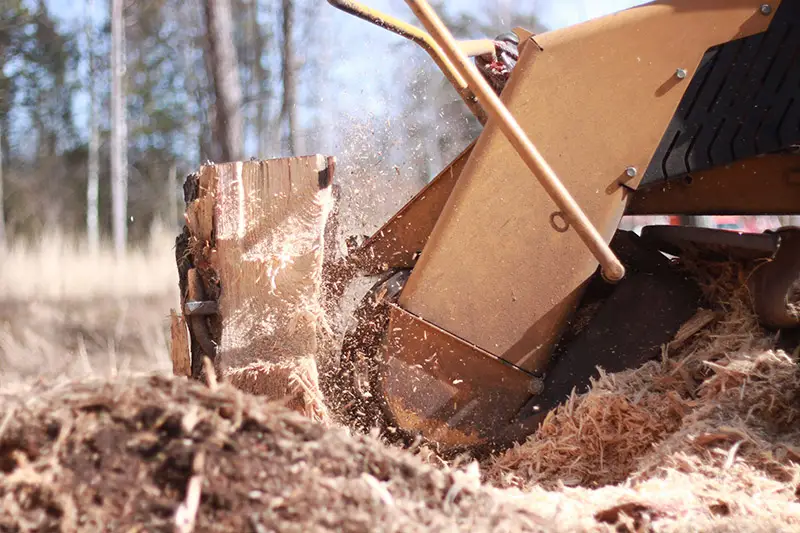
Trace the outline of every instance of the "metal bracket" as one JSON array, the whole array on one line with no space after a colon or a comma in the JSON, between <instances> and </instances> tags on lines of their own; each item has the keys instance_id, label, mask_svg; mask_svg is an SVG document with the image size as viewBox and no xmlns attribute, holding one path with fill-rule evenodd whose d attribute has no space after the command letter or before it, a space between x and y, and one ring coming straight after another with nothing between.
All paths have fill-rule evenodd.
<instances>
[{"instance_id":1,"label":"metal bracket","mask_svg":"<svg viewBox=\"0 0 800 533\"><path fill-rule=\"evenodd\" d=\"M755 309L762 324L772 328L792 328L800 326L800 261L800 228L788 227L777 230L774 235L778 235L780 244L774 258L757 268L749 280L749 285L753 298Z\"/></svg>"}]
</instances>

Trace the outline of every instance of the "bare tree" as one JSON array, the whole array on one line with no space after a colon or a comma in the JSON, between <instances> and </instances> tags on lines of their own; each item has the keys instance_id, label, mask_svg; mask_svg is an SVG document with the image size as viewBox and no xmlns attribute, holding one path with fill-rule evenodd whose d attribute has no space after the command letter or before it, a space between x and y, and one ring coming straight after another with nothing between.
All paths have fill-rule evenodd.
<instances>
[{"instance_id":1,"label":"bare tree","mask_svg":"<svg viewBox=\"0 0 800 533\"><path fill-rule=\"evenodd\" d=\"M127 136L126 111L126 97L124 84L125 72L124 47L125 40L124 33L124 25L123 0L112 0L112 11L111 15L112 31L111 69L112 75L111 116L112 125L111 146L112 208L114 245L118 257L125 254L127 242Z\"/></svg>"},{"instance_id":2,"label":"bare tree","mask_svg":"<svg viewBox=\"0 0 800 533\"><path fill-rule=\"evenodd\" d=\"M306 117L308 122L300 128L296 149L301 153L307 152L313 147L313 151L327 151L331 141L331 121L332 111L329 107L331 99L325 97L333 92L330 65L335 63L335 33L331 27L332 10L326 9L317 2L305 2L296 17L299 27L295 34L296 41L302 43L302 57L295 66L295 71L301 74L298 82L299 108L307 110Z\"/></svg>"},{"instance_id":3,"label":"bare tree","mask_svg":"<svg viewBox=\"0 0 800 533\"><path fill-rule=\"evenodd\" d=\"M94 31L92 19L92 14L94 7L94 0L88 0L85 28L86 36L89 74L88 78L90 107L89 116L89 125L90 133L88 159L87 186L86 195L87 200L86 215L87 237L90 253L96 253L99 249L99 208L98 204L99 190L99 142L98 111L95 78L96 74L94 52Z\"/></svg>"},{"instance_id":4,"label":"bare tree","mask_svg":"<svg viewBox=\"0 0 800 533\"><path fill-rule=\"evenodd\" d=\"M271 95L269 74L262 64L262 57L267 43L258 20L260 0L253 0L253 26L255 51L254 66L253 64L256 102L256 130L257 144L256 151L259 157L267 157L269 150L269 137L267 133L267 124L269 120L270 109L269 102Z\"/></svg>"},{"instance_id":5,"label":"bare tree","mask_svg":"<svg viewBox=\"0 0 800 533\"><path fill-rule=\"evenodd\" d=\"M3 131L0 127L0 254L5 249L6 243L5 216L4 207L3 180Z\"/></svg>"},{"instance_id":6,"label":"bare tree","mask_svg":"<svg viewBox=\"0 0 800 533\"><path fill-rule=\"evenodd\" d=\"M243 144L242 89L238 71L238 61L232 33L233 29L230 0L206 0L205 8L209 58L207 62L210 71L209 76L213 81L216 103L215 107L217 136L220 146L220 157L226 161L234 161L242 158Z\"/></svg>"},{"instance_id":7,"label":"bare tree","mask_svg":"<svg viewBox=\"0 0 800 533\"><path fill-rule=\"evenodd\" d=\"M289 155L295 155L296 149L297 122L296 118L296 101L297 91L295 73L296 66L294 46L292 36L293 32L295 4L293 0L282 0L282 73L283 95L281 113L281 123L287 127L285 139Z\"/></svg>"}]
</instances>

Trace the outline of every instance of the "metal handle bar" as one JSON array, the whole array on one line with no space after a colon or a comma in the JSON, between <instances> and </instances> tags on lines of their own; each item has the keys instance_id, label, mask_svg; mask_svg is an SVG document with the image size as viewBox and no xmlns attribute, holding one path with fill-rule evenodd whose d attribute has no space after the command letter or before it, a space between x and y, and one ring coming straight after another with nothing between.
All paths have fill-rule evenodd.
<instances>
[{"instance_id":1,"label":"metal handle bar","mask_svg":"<svg viewBox=\"0 0 800 533\"><path fill-rule=\"evenodd\" d=\"M328 0L329 4L341 10L392 32L410 40L423 48L431 57L481 124L486 124L486 114L465 80L459 73L437 43L429 34L418 28L353 0ZM462 53L472 56L496 53L493 40L484 39L480 40L463 41L460 45Z\"/></svg>"},{"instance_id":2,"label":"metal handle bar","mask_svg":"<svg viewBox=\"0 0 800 533\"><path fill-rule=\"evenodd\" d=\"M611 282L619 281L625 276L625 268L616 256L549 165L533 144L508 110L477 69L459 49L454 38L426 0L405 0L432 37L439 45L458 72L478 97L488 115L496 121L501 130L551 198L571 223L584 243L601 265L604 278Z\"/></svg>"}]
</instances>

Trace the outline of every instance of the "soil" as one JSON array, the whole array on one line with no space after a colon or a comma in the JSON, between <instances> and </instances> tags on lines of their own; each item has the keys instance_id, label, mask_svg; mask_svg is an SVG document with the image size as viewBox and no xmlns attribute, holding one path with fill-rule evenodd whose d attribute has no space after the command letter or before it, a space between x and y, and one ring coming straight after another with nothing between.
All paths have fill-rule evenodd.
<instances>
[{"instance_id":1,"label":"soil","mask_svg":"<svg viewBox=\"0 0 800 533\"><path fill-rule=\"evenodd\" d=\"M23 399L19 394L3 397L3 419L0 440L0 510L0 529L7 531L176 531L176 512L186 497L191 477L200 475L202 487L195 527L196 531L337 531L502 530L537 530L549 522L530 505L534 502L518 493L512 498L498 498L498 490L482 486L476 469L466 472L441 470L402 450L390 448L369 436L352 436L344 428L326 428L280 408L265 405L224 385L215 390L184 380L153 376L122 381L73 384L57 390L31 389Z\"/></svg>"}]
</instances>

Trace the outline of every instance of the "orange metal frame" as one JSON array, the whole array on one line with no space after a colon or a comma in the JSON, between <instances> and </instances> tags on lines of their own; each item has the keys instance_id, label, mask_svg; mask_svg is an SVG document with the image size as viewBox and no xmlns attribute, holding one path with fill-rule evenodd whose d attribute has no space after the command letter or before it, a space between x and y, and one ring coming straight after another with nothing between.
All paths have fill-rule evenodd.
<instances>
[{"instance_id":1,"label":"orange metal frame","mask_svg":"<svg viewBox=\"0 0 800 533\"><path fill-rule=\"evenodd\" d=\"M640 214L676 207L687 194L678 184L664 190L636 188L703 55L712 46L765 31L772 17L755 0L687 0L657 1L565 29L539 35L522 35L520 59L499 100L461 54L457 44L422 0L407 0L432 34L440 63L460 94L477 94L490 118L480 138L463 153L380 230L354 256L362 270L373 273L394 268L413 268L396 306L392 307L386 342L387 354L400 369L384 376L396 385L386 390L389 406L403 427L446 440L448 445L467 444L489 438L492 417L506 420L527 394L516 380L530 381L532 374L545 369L553 349L578 304L588 279L597 271L599 257L612 273L614 256L605 251L625 212ZM452 393L433 413L425 408L426 396L398 384L408 366L416 368L418 384L430 379L441 384L430 389ZM485 390L508 390L514 390L512 405L457 415ZM418 343L434 337L448 347L446 364L419 357ZM696 197L713 203L713 191L695 182ZM459 380L470 383L470 398L450 385ZM792 162L752 162L747 165L778 165L785 169ZM702 174L709 184L722 169ZM488 372L488 365L504 365L504 372ZM529 178L533 171L548 194ZM457 366L469 359L469 368ZM772 2L773 14L780 2Z\"/></svg>"}]
</instances>

